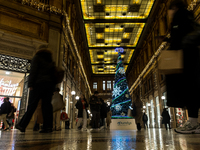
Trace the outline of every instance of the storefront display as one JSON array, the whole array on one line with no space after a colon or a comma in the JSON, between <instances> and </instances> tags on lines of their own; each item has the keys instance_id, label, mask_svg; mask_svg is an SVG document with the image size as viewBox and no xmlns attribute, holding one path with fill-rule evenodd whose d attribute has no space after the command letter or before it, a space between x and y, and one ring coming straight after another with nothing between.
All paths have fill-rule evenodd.
<instances>
[{"instance_id":1,"label":"storefront display","mask_svg":"<svg viewBox=\"0 0 200 150\"><path fill-rule=\"evenodd\" d=\"M176 126L179 127L183 127L181 126L185 123L186 113L185 115L185 110L184 110L181 108L175 108L176 112Z\"/></svg>"}]
</instances>

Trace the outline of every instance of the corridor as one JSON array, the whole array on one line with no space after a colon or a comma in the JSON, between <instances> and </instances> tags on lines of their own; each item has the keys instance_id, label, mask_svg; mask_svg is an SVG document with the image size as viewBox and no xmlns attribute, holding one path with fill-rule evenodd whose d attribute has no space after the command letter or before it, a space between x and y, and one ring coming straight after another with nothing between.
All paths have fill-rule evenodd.
<instances>
[{"instance_id":1,"label":"corridor","mask_svg":"<svg viewBox=\"0 0 200 150\"><path fill-rule=\"evenodd\" d=\"M45 134L39 134L38 132L28 131L24 134L23 134L16 130L9 132L0 132L0 138L1 136L0 145L0 149L3 150L200 150L200 134L176 134L173 130L167 131L164 129L155 129L143 130L139 132L137 131L119 131L115 130L91 131L84 132L73 130L63 130L62 131Z\"/></svg>"}]
</instances>

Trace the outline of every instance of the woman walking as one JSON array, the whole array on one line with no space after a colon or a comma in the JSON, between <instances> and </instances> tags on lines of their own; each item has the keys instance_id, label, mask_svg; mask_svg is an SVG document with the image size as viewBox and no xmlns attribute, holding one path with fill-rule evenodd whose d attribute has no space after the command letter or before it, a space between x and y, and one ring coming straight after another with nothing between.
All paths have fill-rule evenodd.
<instances>
[{"instance_id":1,"label":"woman walking","mask_svg":"<svg viewBox=\"0 0 200 150\"><path fill-rule=\"evenodd\" d=\"M80 125L81 127L82 121L83 123L82 127L84 131L87 131L87 117L88 119L87 109L88 105L87 100L86 100L84 95L82 94L80 98L77 102L76 105L77 110L78 108L78 118L77 129Z\"/></svg>"},{"instance_id":2,"label":"woman walking","mask_svg":"<svg viewBox=\"0 0 200 150\"><path fill-rule=\"evenodd\" d=\"M170 123L170 119L171 119L169 114L166 108L164 108L162 114L162 124L165 124L166 131L168 129L167 126L168 123L169 129L171 129Z\"/></svg>"}]
</instances>

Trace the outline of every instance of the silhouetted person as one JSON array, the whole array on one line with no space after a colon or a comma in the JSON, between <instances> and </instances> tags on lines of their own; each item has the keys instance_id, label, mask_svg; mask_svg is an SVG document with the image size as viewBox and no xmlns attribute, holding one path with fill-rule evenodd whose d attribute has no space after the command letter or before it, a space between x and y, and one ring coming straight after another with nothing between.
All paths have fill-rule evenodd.
<instances>
[{"instance_id":1,"label":"silhouetted person","mask_svg":"<svg viewBox=\"0 0 200 150\"><path fill-rule=\"evenodd\" d=\"M7 120L7 116L11 111L11 103L9 101L9 97L5 97L7 98L4 98L4 102L1 106L0 113L0 120L4 120L3 121L5 127L4 131L5 131L9 130L9 126L6 120Z\"/></svg>"},{"instance_id":2,"label":"silhouetted person","mask_svg":"<svg viewBox=\"0 0 200 150\"><path fill-rule=\"evenodd\" d=\"M138 131L142 130L141 129L142 119L142 110L143 104L139 97L139 95L135 95L137 96L134 98L136 98L134 102L133 101L133 105L135 105L136 111L136 116L133 117L135 117L135 121L137 126Z\"/></svg>"},{"instance_id":3,"label":"silhouetted person","mask_svg":"<svg viewBox=\"0 0 200 150\"><path fill-rule=\"evenodd\" d=\"M186 107L188 110L189 120L181 127L175 129L176 132L181 133L200 133L198 122L198 112L200 105L199 95L200 87L199 88L200 82L200 58L199 51L198 47L200 39L199 28L196 32L195 26L199 26L194 22L194 18L193 13L187 10L187 5L181 0L173 0L169 6L168 15L172 19L171 26L171 37L167 40L170 44L169 50L183 50L183 73L166 75L167 99L167 105L170 107L175 107L182 108Z\"/></svg>"},{"instance_id":4,"label":"silhouetted person","mask_svg":"<svg viewBox=\"0 0 200 150\"><path fill-rule=\"evenodd\" d=\"M100 112L101 104L102 104L99 98L98 97L98 91L95 91L93 96L91 96L89 104L90 104L90 109L92 114L92 118L91 125L92 123L92 128L99 128L100 118Z\"/></svg>"},{"instance_id":5,"label":"silhouetted person","mask_svg":"<svg viewBox=\"0 0 200 150\"><path fill-rule=\"evenodd\" d=\"M101 103L102 103L100 111L101 122L100 123L101 128L105 127L105 119L107 116L107 105L101 97L100 99Z\"/></svg>"},{"instance_id":6,"label":"silhouetted person","mask_svg":"<svg viewBox=\"0 0 200 150\"><path fill-rule=\"evenodd\" d=\"M148 117L144 111L142 119L143 120L144 128L144 129L148 128L147 121L148 123Z\"/></svg>"},{"instance_id":7,"label":"silhouetted person","mask_svg":"<svg viewBox=\"0 0 200 150\"><path fill-rule=\"evenodd\" d=\"M28 86L30 90L28 107L26 112L20 121L16 126L16 128L20 130L21 132L25 132L25 130L29 123L35 110L36 110L39 100L42 99L42 104L43 124L43 129L39 132L41 133L45 133L52 132L53 122L53 111L51 102L54 89L56 84L55 77L55 67L54 63L52 59L52 55L51 51L46 48L42 48L36 53L31 62L31 68L29 77L28 82Z\"/></svg>"},{"instance_id":8,"label":"silhouetted person","mask_svg":"<svg viewBox=\"0 0 200 150\"><path fill-rule=\"evenodd\" d=\"M161 116L162 116L162 124L165 124L166 131L168 129L167 126L168 123L169 129L171 129L170 123L170 119L171 119L169 114L166 108L164 108Z\"/></svg>"},{"instance_id":9,"label":"silhouetted person","mask_svg":"<svg viewBox=\"0 0 200 150\"><path fill-rule=\"evenodd\" d=\"M112 114L110 107L109 105L107 108L107 119L106 117L107 128L109 131L110 127L110 126Z\"/></svg>"}]
</instances>

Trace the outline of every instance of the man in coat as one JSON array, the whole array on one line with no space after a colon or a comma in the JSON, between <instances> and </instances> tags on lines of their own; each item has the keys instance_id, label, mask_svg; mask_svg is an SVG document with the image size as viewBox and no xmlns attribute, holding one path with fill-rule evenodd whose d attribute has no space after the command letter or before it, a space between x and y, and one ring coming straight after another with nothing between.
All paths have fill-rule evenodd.
<instances>
[{"instance_id":1,"label":"man in coat","mask_svg":"<svg viewBox=\"0 0 200 150\"><path fill-rule=\"evenodd\" d=\"M28 82L28 86L30 91L29 96L29 100L28 107L26 112L20 121L15 127L21 131L21 132L25 132L25 130L29 123L35 110L36 110L39 100L42 99L42 104L43 124L43 129L39 132L42 133L47 133L52 132L53 122L53 110L51 102L56 83L55 72L55 65L52 58L52 54L50 50L46 48L40 48L33 58L31 62L31 68L29 77Z\"/></svg>"},{"instance_id":2,"label":"man in coat","mask_svg":"<svg viewBox=\"0 0 200 150\"><path fill-rule=\"evenodd\" d=\"M148 123L148 117L144 111L143 115L143 119L144 129L148 128L147 121Z\"/></svg>"},{"instance_id":3,"label":"man in coat","mask_svg":"<svg viewBox=\"0 0 200 150\"><path fill-rule=\"evenodd\" d=\"M101 104L102 104L99 98L98 97L98 91L95 91L93 96L91 96L89 104L90 104L90 108L92 115L92 122L91 120L92 127L96 129L99 128L100 118L100 112Z\"/></svg>"},{"instance_id":4,"label":"man in coat","mask_svg":"<svg viewBox=\"0 0 200 150\"><path fill-rule=\"evenodd\" d=\"M5 131L9 130L9 126L6 120L7 119L7 115L11 112L11 103L9 101L9 97L5 97L7 98L4 98L4 102L1 106L0 113L0 120L3 120L3 122L5 126L6 127L4 131Z\"/></svg>"}]
</instances>

